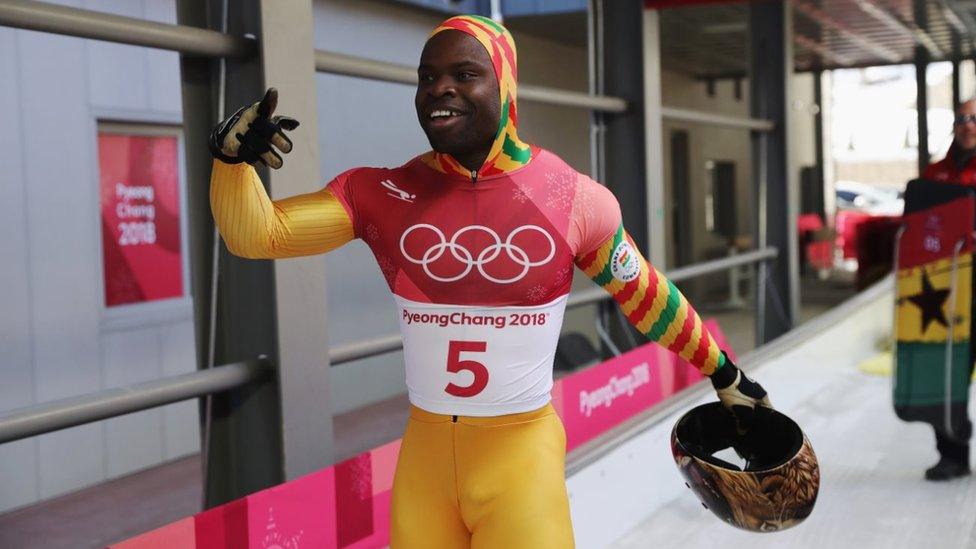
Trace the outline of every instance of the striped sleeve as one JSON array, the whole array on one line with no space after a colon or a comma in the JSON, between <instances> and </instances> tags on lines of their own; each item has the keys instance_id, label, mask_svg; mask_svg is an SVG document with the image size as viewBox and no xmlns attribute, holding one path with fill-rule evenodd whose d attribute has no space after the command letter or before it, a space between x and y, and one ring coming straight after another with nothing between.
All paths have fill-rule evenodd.
<instances>
[{"instance_id":1,"label":"striped sleeve","mask_svg":"<svg viewBox=\"0 0 976 549\"><path fill-rule=\"evenodd\" d=\"M647 337L682 357L696 367L705 375L709 375L725 364L725 357L697 313L683 295L668 279L645 260L621 223L611 237L589 252L576 257L576 265L614 298L631 324Z\"/></svg>"},{"instance_id":2,"label":"striped sleeve","mask_svg":"<svg viewBox=\"0 0 976 549\"><path fill-rule=\"evenodd\" d=\"M354 238L353 224L345 206L328 187L319 191L274 201L270 199L258 175L252 167L245 163L230 165L215 160L211 177L210 199L211 207L217 227L229 250L237 256L255 259L272 259L294 257L323 253L339 247Z\"/></svg>"}]
</instances>

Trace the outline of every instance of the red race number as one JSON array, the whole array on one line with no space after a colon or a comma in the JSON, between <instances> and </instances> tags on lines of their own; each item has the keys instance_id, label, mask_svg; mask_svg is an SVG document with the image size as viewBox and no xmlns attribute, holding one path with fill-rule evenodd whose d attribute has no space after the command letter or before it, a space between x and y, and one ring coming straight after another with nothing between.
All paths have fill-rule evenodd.
<instances>
[{"instance_id":1,"label":"red race number","mask_svg":"<svg viewBox=\"0 0 976 549\"><path fill-rule=\"evenodd\" d=\"M469 371L473 374L474 378L471 384L467 386L460 386L450 382L444 390L452 396L461 397L471 397L480 393L487 385L489 377L488 369L481 363L471 360L460 360L460 352L485 352L488 344L484 341L449 341L447 372L457 373L463 371Z\"/></svg>"}]
</instances>

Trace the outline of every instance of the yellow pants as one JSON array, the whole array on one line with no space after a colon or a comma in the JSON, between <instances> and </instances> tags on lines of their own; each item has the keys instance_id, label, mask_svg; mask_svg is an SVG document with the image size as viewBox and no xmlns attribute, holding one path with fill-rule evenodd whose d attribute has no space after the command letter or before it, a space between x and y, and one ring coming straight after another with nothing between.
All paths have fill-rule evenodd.
<instances>
[{"instance_id":1,"label":"yellow pants","mask_svg":"<svg viewBox=\"0 0 976 549\"><path fill-rule=\"evenodd\" d=\"M552 405L534 411L495 417L448 416L431 413L412 407L399 455L392 493L391 549L520 549L570 549L574 544L564 475L565 431Z\"/></svg>"}]
</instances>

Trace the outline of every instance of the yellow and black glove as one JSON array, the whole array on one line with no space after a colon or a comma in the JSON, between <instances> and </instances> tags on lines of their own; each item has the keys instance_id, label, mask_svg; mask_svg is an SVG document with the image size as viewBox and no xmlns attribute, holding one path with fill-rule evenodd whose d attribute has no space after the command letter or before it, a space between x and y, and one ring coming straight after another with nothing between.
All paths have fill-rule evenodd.
<instances>
[{"instance_id":1,"label":"yellow and black glove","mask_svg":"<svg viewBox=\"0 0 976 549\"><path fill-rule=\"evenodd\" d=\"M725 355L725 363L709 377L723 405L732 412L736 419L740 431L745 431L753 424L757 409L761 407L772 408L766 390L760 385L743 374L735 365L727 355Z\"/></svg>"},{"instance_id":2,"label":"yellow and black glove","mask_svg":"<svg viewBox=\"0 0 976 549\"><path fill-rule=\"evenodd\" d=\"M209 141L209 148L213 157L229 164L244 162L252 164L258 161L274 169L280 168L283 164L282 158L275 149L287 154L293 149L293 143L283 132L293 130L299 126L299 121L285 116L272 116L277 106L278 95L276 88L269 88L261 101L242 108L216 126L212 132Z\"/></svg>"}]
</instances>

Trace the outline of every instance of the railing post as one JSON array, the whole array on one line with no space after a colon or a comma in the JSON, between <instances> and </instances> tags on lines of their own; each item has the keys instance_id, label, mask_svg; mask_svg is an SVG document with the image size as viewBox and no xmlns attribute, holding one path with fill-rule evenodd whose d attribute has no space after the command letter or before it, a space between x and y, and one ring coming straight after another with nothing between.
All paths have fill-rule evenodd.
<instances>
[{"instance_id":1,"label":"railing post","mask_svg":"<svg viewBox=\"0 0 976 549\"><path fill-rule=\"evenodd\" d=\"M263 359L224 365L205 370L158 379L123 387L119 387L16 409L0 416L0 444L11 442L101 420L112 418L173 403L254 385L265 381L274 375L273 366Z\"/></svg>"},{"instance_id":2,"label":"railing post","mask_svg":"<svg viewBox=\"0 0 976 549\"><path fill-rule=\"evenodd\" d=\"M929 130L927 117L928 103L927 67L930 61L930 52L921 45L916 45L914 49L914 61L916 88L916 102L918 145L918 175L922 176L930 161L930 153L928 144ZM913 14L917 25L922 29L928 28L926 3L915 1L913 5Z\"/></svg>"},{"instance_id":3,"label":"railing post","mask_svg":"<svg viewBox=\"0 0 976 549\"><path fill-rule=\"evenodd\" d=\"M666 222L666 186L664 178L664 137L663 124L660 28L660 18L657 10L643 9L642 31L644 98L644 118L646 186L646 200L649 240L648 258L660 271L667 267L667 247L668 249Z\"/></svg>"},{"instance_id":4,"label":"railing post","mask_svg":"<svg viewBox=\"0 0 976 549\"><path fill-rule=\"evenodd\" d=\"M278 364L277 329L275 319L274 273L270 262L245 260L230 255L223 246L214 247L214 227L209 205L209 177L212 162L206 142L212 127L219 121L220 61L182 55L181 61L184 129L186 149L191 277L198 362L198 367L246 360L265 355ZM202 400L201 412L205 484L204 505L209 508L284 481L280 405L275 383L265 383L257 386L247 386ZM263 93L263 76L259 58L226 59L226 71L234 84L227 86L226 103L228 110L251 101ZM177 13L180 24L222 31L222 2L215 0L177 0ZM237 3L227 15L227 32L236 36L260 34L257 3L251 1ZM216 296L212 295L214 266L217 270ZM210 309L214 297L217 301L215 312ZM210 326L213 311L216 326ZM211 403L208 422L207 400Z\"/></svg>"},{"instance_id":5,"label":"railing post","mask_svg":"<svg viewBox=\"0 0 976 549\"><path fill-rule=\"evenodd\" d=\"M790 0L749 3L750 75L751 116L756 119L773 121L772 131L753 132L753 167L756 182L755 193L757 201L755 231L757 248L774 247L780 251L775 261L759 264L756 292L757 306L756 341L757 347L790 330L795 323L799 306L797 217L799 205L796 173L792 167L789 152L789 93L792 75L792 33Z\"/></svg>"},{"instance_id":6,"label":"railing post","mask_svg":"<svg viewBox=\"0 0 976 549\"><path fill-rule=\"evenodd\" d=\"M660 260L661 254L652 247L649 222L646 153L645 116L643 11L645 6L642 0L594 0L593 5L596 9L596 76L598 84L596 92L623 98L629 106L627 111L620 113L604 113L596 120L603 126L599 171L600 180L613 191L620 203L624 223L639 248L653 260ZM622 317L615 305L603 304L598 314L609 321L609 334L618 348L627 350L641 337Z\"/></svg>"},{"instance_id":7,"label":"railing post","mask_svg":"<svg viewBox=\"0 0 976 549\"><path fill-rule=\"evenodd\" d=\"M290 480L332 465L333 445L332 417L329 390L329 350L327 332L325 262L319 257L306 257L274 262L274 274L279 362L279 379L285 479ZM314 20L311 0L255 0L260 7L262 33L260 37L265 84L279 88L281 111L301 121L302 125L293 132L292 139L298 144L288 156L283 168L268 175L273 198L279 198L316 191L321 188L318 136L319 132L314 47Z\"/></svg>"}]
</instances>

